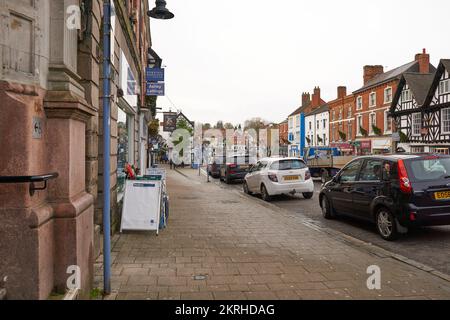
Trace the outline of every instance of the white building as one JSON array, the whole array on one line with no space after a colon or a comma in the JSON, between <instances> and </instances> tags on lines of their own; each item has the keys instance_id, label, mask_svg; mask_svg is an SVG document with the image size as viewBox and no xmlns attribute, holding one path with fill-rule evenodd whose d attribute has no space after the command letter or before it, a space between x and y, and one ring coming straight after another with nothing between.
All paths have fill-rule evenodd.
<instances>
[{"instance_id":1,"label":"white building","mask_svg":"<svg viewBox=\"0 0 450 320\"><path fill-rule=\"evenodd\" d=\"M329 105L325 104L309 113L305 117L305 121L306 129L305 127L306 141L306 147L315 146L328 146L330 141L329 138Z\"/></svg>"}]
</instances>

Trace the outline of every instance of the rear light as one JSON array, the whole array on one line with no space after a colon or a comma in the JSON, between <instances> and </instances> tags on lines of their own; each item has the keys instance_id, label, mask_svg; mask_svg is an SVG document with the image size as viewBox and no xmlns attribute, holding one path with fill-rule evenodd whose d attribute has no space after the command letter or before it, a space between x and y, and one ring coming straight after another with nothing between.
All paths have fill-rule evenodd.
<instances>
[{"instance_id":1,"label":"rear light","mask_svg":"<svg viewBox=\"0 0 450 320\"><path fill-rule=\"evenodd\" d=\"M410 221L416 221L416 213L415 212L411 212L410 215Z\"/></svg>"},{"instance_id":2,"label":"rear light","mask_svg":"<svg viewBox=\"0 0 450 320\"><path fill-rule=\"evenodd\" d=\"M412 193L412 188L405 165L403 160L399 160L398 163L398 171L400 187L401 192L408 194Z\"/></svg>"},{"instance_id":3,"label":"rear light","mask_svg":"<svg viewBox=\"0 0 450 320\"><path fill-rule=\"evenodd\" d=\"M274 174L269 174L268 176L271 181L274 182L278 182L278 179L276 175Z\"/></svg>"},{"instance_id":4,"label":"rear light","mask_svg":"<svg viewBox=\"0 0 450 320\"><path fill-rule=\"evenodd\" d=\"M305 172L305 180L307 180L311 179L311 174L309 170Z\"/></svg>"}]
</instances>

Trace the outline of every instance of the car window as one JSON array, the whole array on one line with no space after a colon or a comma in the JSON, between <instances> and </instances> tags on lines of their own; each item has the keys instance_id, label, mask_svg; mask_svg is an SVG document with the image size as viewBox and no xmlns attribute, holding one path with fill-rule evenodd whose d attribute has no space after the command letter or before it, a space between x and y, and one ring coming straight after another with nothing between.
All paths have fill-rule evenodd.
<instances>
[{"instance_id":1,"label":"car window","mask_svg":"<svg viewBox=\"0 0 450 320\"><path fill-rule=\"evenodd\" d=\"M446 158L434 157L429 157L429 158L413 160L407 162L409 171L413 177L411 177L413 181L428 181L435 180L444 179L450 175L450 158L444 157Z\"/></svg>"},{"instance_id":2,"label":"car window","mask_svg":"<svg viewBox=\"0 0 450 320\"><path fill-rule=\"evenodd\" d=\"M359 160L351 163L341 171L340 178L340 182L355 182L357 178L362 162L363 161Z\"/></svg>"},{"instance_id":3,"label":"car window","mask_svg":"<svg viewBox=\"0 0 450 320\"><path fill-rule=\"evenodd\" d=\"M293 170L304 169L307 167L303 161L298 159L292 159L288 160L283 160L277 161L272 164L270 168L272 170L282 170L280 171L289 170Z\"/></svg>"},{"instance_id":4,"label":"car window","mask_svg":"<svg viewBox=\"0 0 450 320\"><path fill-rule=\"evenodd\" d=\"M367 160L361 172L359 179L359 181L381 181L382 175L383 166L383 162L380 160Z\"/></svg>"}]
</instances>

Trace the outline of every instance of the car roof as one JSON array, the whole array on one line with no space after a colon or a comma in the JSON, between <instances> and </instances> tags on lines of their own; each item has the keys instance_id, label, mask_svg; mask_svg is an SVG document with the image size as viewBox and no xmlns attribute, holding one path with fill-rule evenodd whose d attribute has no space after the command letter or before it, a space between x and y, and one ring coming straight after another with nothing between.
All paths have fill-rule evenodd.
<instances>
[{"instance_id":1,"label":"car roof","mask_svg":"<svg viewBox=\"0 0 450 320\"><path fill-rule=\"evenodd\" d=\"M412 159L417 159L425 157L433 156L446 157L450 157L442 154L424 153L417 154L411 153L402 153L400 154L381 155L377 155L361 156L354 159L379 159L389 161L407 160Z\"/></svg>"},{"instance_id":2,"label":"car roof","mask_svg":"<svg viewBox=\"0 0 450 320\"><path fill-rule=\"evenodd\" d=\"M260 161L275 162L286 160L297 160L304 161L300 158L296 157L272 157L268 158L264 158L259 160Z\"/></svg>"}]
</instances>

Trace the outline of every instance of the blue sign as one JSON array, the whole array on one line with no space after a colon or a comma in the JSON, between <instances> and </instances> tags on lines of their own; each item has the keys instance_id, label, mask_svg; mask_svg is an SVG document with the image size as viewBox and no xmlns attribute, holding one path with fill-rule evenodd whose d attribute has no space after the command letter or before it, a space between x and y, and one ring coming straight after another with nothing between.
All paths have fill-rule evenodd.
<instances>
[{"instance_id":1,"label":"blue sign","mask_svg":"<svg viewBox=\"0 0 450 320\"><path fill-rule=\"evenodd\" d=\"M146 95L149 96L164 96L165 94L165 83L147 82L146 91Z\"/></svg>"},{"instance_id":2,"label":"blue sign","mask_svg":"<svg viewBox=\"0 0 450 320\"><path fill-rule=\"evenodd\" d=\"M146 81L149 82L157 82L161 81L161 82L165 81L165 70L161 68L146 68Z\"/></svg>"}]
</instances>

